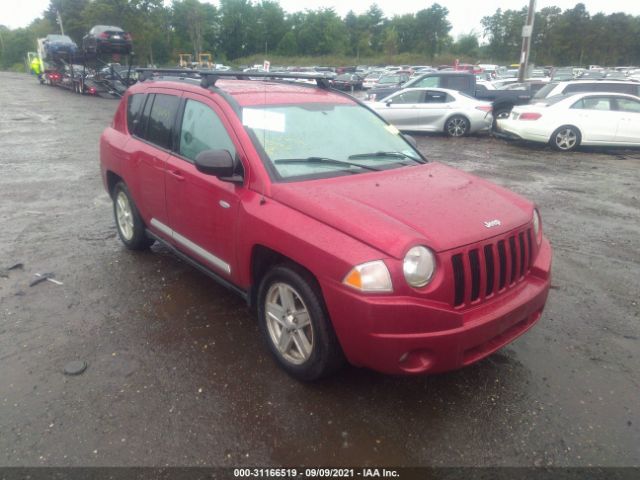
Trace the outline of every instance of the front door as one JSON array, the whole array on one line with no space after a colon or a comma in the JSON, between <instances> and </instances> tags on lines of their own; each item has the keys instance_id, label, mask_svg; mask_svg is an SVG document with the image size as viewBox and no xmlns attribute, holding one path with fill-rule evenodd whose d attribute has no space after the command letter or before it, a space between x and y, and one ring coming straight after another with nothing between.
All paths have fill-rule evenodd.
<instances>
[{"instance_id":1,"label":"front door","mask_svg":"<svg viewBox=\"0 0 640 480\"><path fill-rule=\"evenodd\" d=\"M420 90L408 90L392 96L384 107L382 112L385 119L396 127L401 130L416 130L420 129L419 120L419 113L418 109L422 101L424 93Z\"/></svg>"},{"instance_id":2,"label":"front door","mask_svg":"<svg viewBox=\"0 0 640 480\"><path fill-rule=\"evenodd\" d=\"M194 163L196 157L201 151L225 149L238 161L238 173L244 173L238 154L238 142L223 112L211 99L194 94L185 93L182 118L178 128L179 138L175 152L167 159L166 198L169 224L176 247L195 258L215 272L227 278L237 279L235 256L235 233L239 204L238 196L244 190L243 186L223 181L213 176L204 174L197 170Z\"/></svg>"}]
</instances>

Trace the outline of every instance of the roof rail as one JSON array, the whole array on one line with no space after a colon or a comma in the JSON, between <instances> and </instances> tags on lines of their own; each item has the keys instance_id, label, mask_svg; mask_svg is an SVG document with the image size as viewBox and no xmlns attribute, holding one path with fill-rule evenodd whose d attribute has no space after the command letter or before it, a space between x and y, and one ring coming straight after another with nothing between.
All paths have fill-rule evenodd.
<instances>
[{"instance_id":1,"label":"roof rail","mask_svg":"<svg viewBox=\"0 0 640 480\"><path fill-rule=\"evenodd\" d=\"M197 78L201 79L200 85L204 88L208 88L215 85L216 81L221 77L225 77L239 79L253 79L257 78L272 79L300 79L315 80L319 88L330 89L329 77L322 73L312 74L299 73L259 72L244 72L222 71L176 68L137 68L136 70L139 74L139 80L142 81L153 78L154 74L170 74L184 77Z\"/></svg>"}]
</instances>

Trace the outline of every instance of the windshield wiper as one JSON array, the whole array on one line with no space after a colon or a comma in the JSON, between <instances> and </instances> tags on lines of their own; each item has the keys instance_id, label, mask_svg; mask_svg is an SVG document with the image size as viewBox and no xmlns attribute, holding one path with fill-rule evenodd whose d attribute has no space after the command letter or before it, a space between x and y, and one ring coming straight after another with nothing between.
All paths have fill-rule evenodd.
<instances>
[{"instance_id":1,"label":"windshield wiper","mask_svg":"<svg viewBox=\"0 0 640 480\"><path fill-rule=\"evenodd\" d=\"M348 157L349 159L378 158L406 158L413 161L417 163L423 163L418 159L401 152L397 152L389 151L388 152L382 151L378 151L376 152L364 153L351 155Z\"/></svg>"},{"instance_id":2,"label":"windshield wiper","mask_svg":"<svg viewBox=\"0 0 640 480\"><path fill-rule=\"evenodd\" d=\"M318 163L336 165L342 165L362 168L363 169L373 171L380 171L380 169L372 167L358 163L322 157L313 157L301 158L281 159L277 159L273 161L276 164L293 164L298 163L302 164L309 163Z\"/></svg>"}]
</instances>

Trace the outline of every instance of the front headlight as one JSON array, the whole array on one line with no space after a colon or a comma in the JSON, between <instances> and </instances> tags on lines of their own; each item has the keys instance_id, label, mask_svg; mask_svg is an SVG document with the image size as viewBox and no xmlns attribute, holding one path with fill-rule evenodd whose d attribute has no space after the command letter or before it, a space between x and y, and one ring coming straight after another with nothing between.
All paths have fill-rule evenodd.
<instances>
[{"instance_id":1,"label":"front headlight","mask_svg":"<svg viewBox=\"0 0 640 480\"><path fill-rule=\"evenodd\" d=\"M537 209L534 209L533 216L533 225L535 237L538 245L541 243L542 236L540 227L541 225L541 221L539 213Z\"/></svg>"},{"instance_id":2,"label":"front headlight","mask_svg":"<svg viewBox=\"0 0 640 480\"><path fill-rule=\"evenodd\" d=\"M343 280L343 284L347 285L357 290L364 292L393 292L390 274L385 264L381 259L356 266L347 274Z\"/></svg>"},{"instance_id":3,"label":"front headlight","mask_svg":"<svg viewBox=\"0 0 640 480\"><path fill-rule=\"evenodd\" d=\"M415 246L409 250L405 256L403 263L403 271L406 281L412 286L417 288L426 286L431 280L435 272L436 264L435 257L431 250L423 246Z\"/></svg>"}]
</instances>

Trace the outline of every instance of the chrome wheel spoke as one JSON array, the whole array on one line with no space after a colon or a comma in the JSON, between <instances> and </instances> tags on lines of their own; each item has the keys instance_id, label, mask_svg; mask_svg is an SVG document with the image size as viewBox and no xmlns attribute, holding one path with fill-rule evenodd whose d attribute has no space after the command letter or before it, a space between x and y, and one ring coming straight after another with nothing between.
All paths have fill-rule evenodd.
<instances>
[{"instance_id":1,"label":"chrome wheel spoke","mask_svg":"<svg viewBox=\"0 0 640 480\"><path fill-rule=\"evenodd\" d=\"M269 317L279 324L284 326L285 324L284 318L285 314L285 310L279 305L275 303L268 303L266 308L266 312Z\"/></svg>"},{"instance_id":2,"label":"chrome wheel spoke","mask_svg":"<svg viewBox=\"0 0 640 480\"><path fill-rule=\"evenodd\" d=\"M305 310L303 311L297 312L294 314L296 321L296 326L300 329L310 325L311 323L310 317L307 311Z\"/></svg>"},{"instance_id":3,"label":"chrome wheel spoke","mask_svg":"<svg viewBox=\"0 0 640 480\"><path fill-rule=\"evenodd\" d=\"M299 330L294 331L292 337L298 351L303 359L308 359L311 353L312 346L303 330L299 329Z\"/></svg>"},{"instance_id":4,"label":"chrome wheel spoke","mask_svg":"<svg viewBox=\"0 0 640 480\"><path fill-rule=\"evenodd\" d=\"M280 333L280 337L277 345L278 350L284 354L286 354L290 346L292 339L290 332L283 328Z\"/></svg>"},{"instance_id":5,"label":"chrome wheel spoke","mask_svg":"<svg viewBox=\"0 0 640 480\"><path fill-rule=\"evenodd\" d=\"M280 298L281 304L285 311L292 312L295 308L295 302L291 290L284 285L280 285L278 289L278 293Z\"/></svg>"}]
</instances>

